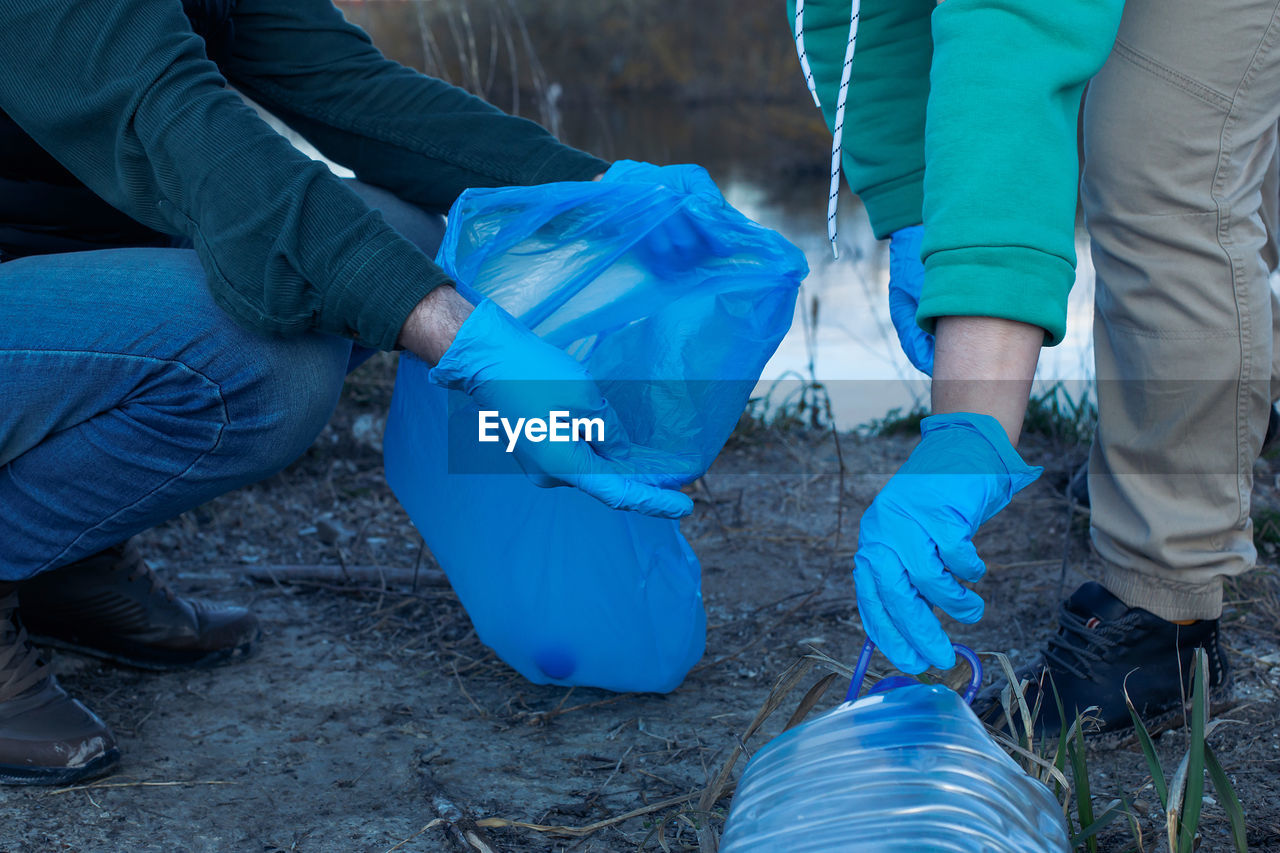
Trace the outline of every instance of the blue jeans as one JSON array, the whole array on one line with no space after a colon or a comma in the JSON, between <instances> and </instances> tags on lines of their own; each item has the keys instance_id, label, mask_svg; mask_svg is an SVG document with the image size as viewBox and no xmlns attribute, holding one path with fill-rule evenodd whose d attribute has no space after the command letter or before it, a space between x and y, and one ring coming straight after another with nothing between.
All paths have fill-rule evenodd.
<instances>
[{"instance_id":1,"label":"blue jeans","mask_svg":"<svg viewBox=\"0 0 1280 853\"><path fill-rule=\"evenodd\" d=\"M109 250L29 257L0 263L0 580L19 580L93 554L228 491L274 474L304 453L335 409L346 372L372 353L344 339L316 333L286 339L268 337L239 327L214 304L194 250L177 248L122 248ZM353 182L351 186L399 230L433 257L442 235L443 219L407 205L385 191Z\"/></svg>"}]
</instances>

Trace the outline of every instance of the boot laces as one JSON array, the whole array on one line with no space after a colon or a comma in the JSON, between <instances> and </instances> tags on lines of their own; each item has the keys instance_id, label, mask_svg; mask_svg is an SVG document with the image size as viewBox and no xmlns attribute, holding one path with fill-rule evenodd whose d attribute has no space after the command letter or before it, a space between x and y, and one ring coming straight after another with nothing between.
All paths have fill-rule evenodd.
<instances>
[{"instance_id":1,"label":"boot laces","mask_svg":"<svg viewBox=\"0 0 1280 853\"><path fill-rule=\"evenodd\" d=\"M1064 602L1059 608L1059 631L1049 639L1044 655L1045 663L1051 671L1067 672L1083 680L1091 680L1093 676L1093 665L1104 661L1125 635L1135 618L1132 613L1112 622L1098 622L1091 626L1090 619L1071 611Z\"/></svg>"},{"instance_id":2,"label":"boot laces","mask_svg":"<svg viewBox=\"0 0 1280 853\"><path fill-rule=\"evenodd\" d=\"M29 641L26 631L17 620L18 597L15 589L0 595L0 702L8 701L17 697L49 676L49 666L41 658L38 651Z\"/></svg>"},{"instance_id":3,"label":"boot laces","mask_svg":"<svg viewBox=\"0 0 1280 853\"><path fill-rule=\"evenodd\" d=\"M130 582L140 579L150 582L150 592L163 594L170 602L176 600L176 595L168 586L151 568L143 558L141 553L131 539L119 547L120 557L112 568L116 571L127 571L126 579Z\"/></svg>"}]
</instances>

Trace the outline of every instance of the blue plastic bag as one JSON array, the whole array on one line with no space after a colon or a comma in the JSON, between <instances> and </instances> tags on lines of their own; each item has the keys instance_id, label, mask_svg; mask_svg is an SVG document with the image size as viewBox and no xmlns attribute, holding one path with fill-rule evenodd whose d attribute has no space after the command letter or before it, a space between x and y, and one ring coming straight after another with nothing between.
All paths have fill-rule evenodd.
<instances>
[{"instance_id":1,"label":"blue plastic bag","mask_svg":"<svg viewBox=\"0 0 1280 853\"><path fill-rule=\"evenodd\" d=\"M671 474L686 483L703 474L727 440L768 358L790 326L798 286L808 270L802 254L781 236L748 220L726 203L702 169L692 166L658 168L626 162L615 165L602 181L466 191L454 205L438 261L473 302L488 296L544 338L584 362L636 443L668 460ZM705 625L698 563L675 522L610 509L572 488L540 489L532 484L501 445L476 443L477 409L465 395L431 385L426 363L402 354L384 444L386 478L447 574L483 642L534 683L586 685L621 691L672 691L704 651Z\"/></svg>"}]
</instances>

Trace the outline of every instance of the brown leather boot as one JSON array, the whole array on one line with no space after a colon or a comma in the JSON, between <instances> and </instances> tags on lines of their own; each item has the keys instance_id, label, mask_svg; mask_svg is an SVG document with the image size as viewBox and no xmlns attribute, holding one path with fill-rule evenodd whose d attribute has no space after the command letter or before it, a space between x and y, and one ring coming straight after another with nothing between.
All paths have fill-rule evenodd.
<instances>
[{"instance_id":1,"label":"brown leather boot","mask_svg":"<svg viewBox=\"0 0 1280 853\"><path fill-rule=\"evenodd\" d=\"M175 595L150 569L131 540L56 570L47 571L20 584L22 618L35 643L66 649L147 670L157 671L212 666L247 656L260 633L258 621L247 609L184 599Z\"/></svg>"},{"instance_id":2,"label":"brown leather boot","mask_svg":"<svg viewBox=\"0 0 1280 853\"><path fill-rule=\"evenodd\" d=\"M17 584L0 584L0 784L31 785L65 785L100 776L112 770L119 760L120 754L112 734L103 721L64 691L28 639L27 634L15 618L18 605Z\"/></svg>"}]
</instances>

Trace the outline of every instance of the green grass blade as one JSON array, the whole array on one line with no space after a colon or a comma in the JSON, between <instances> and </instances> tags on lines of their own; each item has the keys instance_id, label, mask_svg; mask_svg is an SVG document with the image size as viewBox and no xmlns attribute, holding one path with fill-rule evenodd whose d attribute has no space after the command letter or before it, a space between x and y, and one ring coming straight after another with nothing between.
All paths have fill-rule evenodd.
<instances>
[{"instance_id":1,"label":"green grass blade","mask_svg":"<svg viewBox=\"0 0 1280 853\"><path fill-rule=\"evenodd\" d=\"M1008 657L1002 654L996 654L997 659L1006 677L1008 688L1017 702L1018 709L1022 718L1022 732L1019 732L1015 722L1010 718L1010 733L1017 742L1019 746L1029 752L1034 752L1034 712L1027 705L1023 686L1016 674Z\"/></svg>"},{"instance_id":2,"label":"green grass blade","mask_svg":"<svg viewBox=\"0 0 1280 853\"><path fill-rule=\"evenodd\" d=\"M1229 818L1233 843L1237 853L1248 853L1246 824L1242 805L1227 775L1210 747L1206 744L1204 748L1205 763L1219 800Z\"/></svg>"},{"instance_id":3,"label":"green grass blade","mask_svg":"<svg viewBox=\"0 0 1280 853\"><path fill-rule=\"evenodd\" d=\"M1127 683L1124 687L1125 701L1136 731L1138 741L1147 764L1162 810L1167 811L1169 802L1167 782L1152 740L1147 728L1141 720L1128 694Z\"/></svg>"},{"instance_id":4,"label":"green grass blade","mask_svg":"<svg viewBox=\"0 0 1280 853\"><path fill-rule=\"evenodd\" d=\"M1026 771L1028 775L1048 785L1050 780L1063 791L1070 791L1071 785L1067 777L1050 762L1046 759L1034 753L1029 753L1004 734L989 732L989 736L1016 761L1024 760L1028 769Z\"/></svg>"},{"instance_id":5,"label":"green grass blade","mask_svg":"<svg viewBox=\"0 0 1280 853\"><path fill-rule=\"evenodd\" d=\"M1131 849L1137 853L1144 853L1143 835L1140 823L1137 817L1132 810L1132 800L1126 800L1127 806L1125 814L1136 846Z\"/></svg>"},{"instance_id":6,"label":"green grass blade","mask_svg":"<svg viewBox=\"0 0 1280 853\"><path fill-rule=\"evenodd\" d=\"M1188 750L1182 757L1170 783L1169 804L1166 810L1166 826L1167 838L1170 851L1178 851L1178 833L1184 800L1190 754Z\"/></svg>"},{"instance_id":7,"label":"green grass blade","mask_svg":"<svg viewBox=\"0 0 1280 853\"><path fill-rule=\"evenodd\" d=\"M1095 821L1093 814L1084 743L1079 714L1077 713L1075 739L1068 749L1076 795L1077 817L1078 823L1082 830L1093 825ZM1097 839L1092 834L1084 838L1089 853L1097 853Z\"/></svg>"},{"instance_id":8,"label":"green grass blade","mask_svg":"<svg viewBox=\"0 0 1280 853\"><path fill-rule=\"evenodd\" d=\"M1060 722L1060 731L1053 763L1059 771L1064 771L1067 758L1067 746L1070 740L1070 735L1061 698L1055 682L1050 678L1051 684Z\"/></svg>"},{"instance_id":9,"label":"green grass blade","mask_svg":"<svg viewBox=\"0 0 1280 853\"><path fill-rule=\"evenodd\" d=\"M1108 825L1120 817L1128 817L1132 819L1129 809L1130 802L1122 799L1120 802L1108 808L1087 826L1082 827L1081 831L1071 838L1071 846L1074 850L1083 842L1089 841Z\"/></svg>"},{"instance_id":10,"label":"green grass blade","mask_svg":"<svg viewBox=\"0 0 1280 853\"><path fill-rule=\"evenodd\" d=\"M1208 700L1206 683L1207 655L1202 648L1195 651L1192 699L1192 715L1186 788L1178 839L1179 850L1189 853L1194 849L1194 839L1199 822L1203 802L1204 780L1205 720Z\"/></svg>"}]
</instances>

